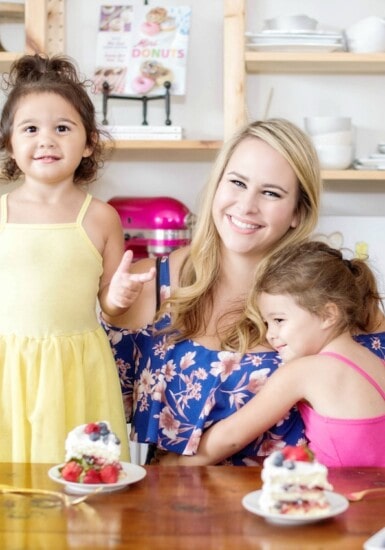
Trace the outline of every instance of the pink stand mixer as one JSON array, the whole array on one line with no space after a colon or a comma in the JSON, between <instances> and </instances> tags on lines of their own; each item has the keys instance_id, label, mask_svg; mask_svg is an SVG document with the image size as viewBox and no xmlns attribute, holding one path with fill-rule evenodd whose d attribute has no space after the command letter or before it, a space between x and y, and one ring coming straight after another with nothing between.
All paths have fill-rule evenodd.
<instances>
[{"instance_id":1,"label":"pink stand mixer","mask_svg":"<svg viewBox=\"0 0 385 550\"><path fill-rule=\"evenodd\" d=\"M120 217L123 228L125 240L125 248L133 251L134 260L147 257L161 256L189 243L191 239L192 229L195 217L183 203L170 197L114 197L107 202L116 209Z\"/></svg>"}]
</instances>

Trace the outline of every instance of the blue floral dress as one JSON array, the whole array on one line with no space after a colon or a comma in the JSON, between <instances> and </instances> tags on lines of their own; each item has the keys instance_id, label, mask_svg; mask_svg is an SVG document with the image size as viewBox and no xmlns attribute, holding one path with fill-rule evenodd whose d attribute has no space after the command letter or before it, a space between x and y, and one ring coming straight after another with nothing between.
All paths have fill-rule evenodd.
<instances>
[{"instance_id":1,"label":"blue floral dress","mask_svg":"<svg viewBox=\"0 0 385 550\"><path fill-rule=\"evenodd\" d=\"M131 440L151 444L162 450L189 455L193 454L198 447L202 432L218 421L228 416L237 410L256 394L267 378L278 368L280 361L276 352L265 352L240 354L235 352L210 350L190 339L168 346L165 335L153 335L151 331L168 326L171 317L165 315L154 325L149 325L134 332L103 323L112 347L119 371L127 419L132 425ZM224 463L236 465L256 465L274 450L289 444L294 445L305 442L303 421L294 406L282 420L238 453L227 459ZM381 356L385 356L385 332L384 334L359 336L358 340ZM161 287L161 299L167 298L170 291L169 261L165 256L159 264L159 279Z\"/></svg>"}]
</instances>

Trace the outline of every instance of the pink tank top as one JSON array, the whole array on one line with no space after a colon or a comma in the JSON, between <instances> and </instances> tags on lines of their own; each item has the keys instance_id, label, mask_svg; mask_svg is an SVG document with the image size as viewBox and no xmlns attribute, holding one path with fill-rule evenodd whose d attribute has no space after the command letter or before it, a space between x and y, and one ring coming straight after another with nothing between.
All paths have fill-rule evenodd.
<instances>
[{"instance_id":1,"label":"pink tank top","mask_svg":"<svg viewBox=\"0 0 385 550\"><path fill-rule=\"evenodd\" d=\"M377 417L358 419L341 419L322 416L305 403L299 403L298 408L305 424L305 431L309 442L309 446L315 454L318 461L329 467L361 467L368 466L385 467L385 414ZM340 354L329 352L319 354L333 357L345 363L363 376L380 394L385 401L385 393L375 380L356 364Z\"/></svg>"}]
</instances>

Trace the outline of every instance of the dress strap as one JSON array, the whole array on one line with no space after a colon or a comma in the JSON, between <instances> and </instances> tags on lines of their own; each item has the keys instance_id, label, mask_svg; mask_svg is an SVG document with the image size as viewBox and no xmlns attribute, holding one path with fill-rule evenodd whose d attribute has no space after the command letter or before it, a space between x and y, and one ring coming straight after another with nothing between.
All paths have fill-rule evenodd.
<instances>
[{"instance_id":1,"label":"dress strap","mask_svg":"<svg viewBox=\"0 0 385 550\"><path fill-rule=\"evenodd\" d=\"M7 201L8 193L6 194L1 195L0 204L0 217L1 225L4 225L7 221Z\"/></svg>"},{"instance_id":2,"label":"dress strap","mask_svg":"<svg viewBox=\"0 0 385 550\"><path fill-rule=\"evenodd\" d=\"M344 356L340 354L333 352L322 352L318 355L324 355L336 358L337 359L352 367L355 371L362 375L380 394L385 401L385 392L373 378L365 371L355 363L350 360Z\"/></svg>"},{"instance_id":3,"label":"dress strap","mask_svg":"<svg viewBox=\"0 0 385 550\"><path fill-rule=\"evenodd\" d=\"M85 214L92 199L92 195L91 194L87 194L77 217L76 223L82 225Z\"/></svg>"},{"instance_id":4,"label":"dress strap","mask_svg":"<svg viewBox=\"0 0 385 550\"><path fill-rule=\"evenodd\" d=\"M156 312L158 312L162 303L161 286L170 286L170 280L169 257L167 256L158 256L156 259Z\"/></svg>"},{"instance_id":5,"label":"dress strap","mask_svg":"<svg viewBox=\"0 0 385 550\"><path fill-rule=\"evenodd\" d=\"M169 256L162 256L159 265L159 280L160 286L170 286L170 271Z\"/></svg>"}]
</instances>

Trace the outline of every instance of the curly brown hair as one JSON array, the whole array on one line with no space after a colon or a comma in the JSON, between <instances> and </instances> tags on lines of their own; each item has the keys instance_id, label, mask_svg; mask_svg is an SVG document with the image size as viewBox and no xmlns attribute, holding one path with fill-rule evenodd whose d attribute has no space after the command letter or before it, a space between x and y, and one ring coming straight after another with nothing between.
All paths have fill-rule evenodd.
<instances>
[{"instance_id":1,"label":"curly brown hair","mask_svg":"<svg viewBox=\"0 0 385 550\"><path fill-rule=\"evenodd\" d=\"M12 151L11 142L15 112L21 99L31 94L51 93L59 95L74 107L80 116L86 132L86 146L92 149L91 155L82 159L74 174L74 183L86 183L95 180L98 170L104 165L104 148L102 140L104 133L97 125L94 105L88 94L87 90L93 83L80 77L75 62L67 56L54 56L50 57L40 54L33 55L24 55L13 63L9 72L3 75L2 90L7 96L0 119L0 151L3 155L2 175L9 180L17 180L21 175L21 171L11 156Z\"/></svg>"}]
</instances>

